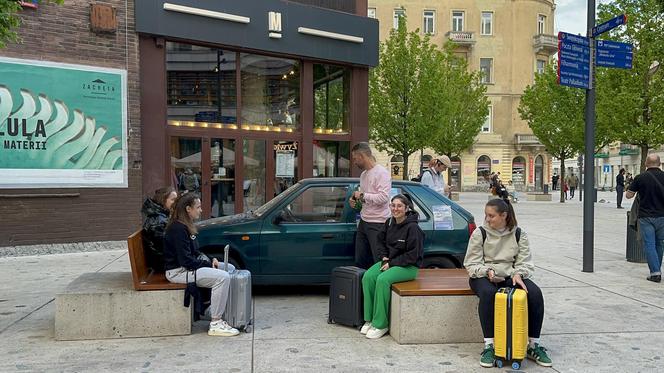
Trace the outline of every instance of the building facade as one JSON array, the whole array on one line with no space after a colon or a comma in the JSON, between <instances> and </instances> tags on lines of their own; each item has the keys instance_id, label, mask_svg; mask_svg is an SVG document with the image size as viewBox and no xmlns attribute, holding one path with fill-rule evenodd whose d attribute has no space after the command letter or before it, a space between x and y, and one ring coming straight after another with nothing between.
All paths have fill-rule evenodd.
<instances>
[{"instance_id":1,"label":"building facade","mask_svg":"<svg viewBox=\"0 0 664 373\"><path fill-rule=\"evenodd\" d=\"M0 120L0 139L4 145L0 154L0 201L5 218L0 229L0 246L66 242L122 240L141 226L140 203L158 187L169 186L201 194L204 218L227 215L255 209L303 177L354 176L350 160L350 143L367 140L368 70L378 62L378 21L366 17L367 0L247 0L240 2L205 2L193 0L100 0L95 2L71 0L60 6L44 2L19 14L24 22L19 31L22 42L0 50Z\"/></svg>"},{"instance_id":2,"label":"building facade","mask_svg":"<svg viewBox=\"0 0 664 373\"><path fill-rule=\"evenodd\" d=\"M386 40L391 29L397 26L399 17L405 15L409 32L418 29L421 34L428 33L435 45L441 46L448 42L455 43L456 54L467 59L469 69L483 72L483 82L487 87L487 95L490 102L490 113L471 150L452 159L451 183L458 190L486 190L487 176L492 172L500 172L504 181L512 180L518 190L530 190L541 191L552 175L551 158L518 113L520 98L525 88L534 82L534 75L548 64L552 55L557 52L557 38L554 34L554 19L555 5L552 0L403 0L399 1L383 0L369 0L368 17L376 17L380 22L380 40ZM379 161L392 169L395 178L401 170L400 159L385 153L379 153ZM420 170L420 163L414 160L407 171L410 178L416 176ZM421 154L414 154L410 159L418 160ZM426 149L424 155L436 155Z\"/></svg>"}]
</instances>

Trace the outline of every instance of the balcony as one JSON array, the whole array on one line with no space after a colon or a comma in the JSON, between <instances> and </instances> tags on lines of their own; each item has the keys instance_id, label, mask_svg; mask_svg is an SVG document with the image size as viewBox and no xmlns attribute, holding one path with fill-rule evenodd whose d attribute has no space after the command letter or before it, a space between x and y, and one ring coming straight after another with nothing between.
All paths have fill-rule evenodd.
<instances>
[{"instance_id":1,"label":"balcony","mask_svg":"<svg viewBox=\"0 0 664 373\"><path fill-rule=\"evenodd\" d=\"M549 56L557 53L558 49L558 38L554 35L540 34L533 36L533 46L535 53L543 53Z\"/></svg>"},{"instance_id":2,"label":"balcony","mask_svg":"<svg viewBox=\"0 0 664 373\"><path fill-rule=\"evenodd\" d=\"M515 143L518 145L531 145L540 146L542 145L538 138L535 135L531 134L515 134Z\"/></svg>"},{"instance_id":3,"label":"balcony","mask_svg":"<svg viewBox=\"0 0 664 373\"><path fill-rule=\"evenodd\" d=\"M450 31L445 34L448 40L459 46L463 47L470 48L476 43L474 36L474 32L456 31Z\"/></svg>"}]
</instances>

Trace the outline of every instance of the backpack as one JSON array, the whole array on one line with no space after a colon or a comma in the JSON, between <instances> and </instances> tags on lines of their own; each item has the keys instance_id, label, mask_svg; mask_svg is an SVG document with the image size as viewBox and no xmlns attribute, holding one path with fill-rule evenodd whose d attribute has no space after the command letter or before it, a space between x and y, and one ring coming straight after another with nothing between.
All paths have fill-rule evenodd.
<instances>
[{"instance_id":1,"label":"backpack","mask_svg":"<svg viewBox=\"0 0 664 373\"><path fill-rule=\"evenodd\" d=\"M424 169L417 177L411 179L411 181L420 182L421 182L422 177L426 172L430 173L432 172L428 169Z\"/></svg>"},{"instance_id":2,"label":"backpack","mask_svg":"<svg viewBox=\"0 0 664 373\"><path fill-rule=\"evenodd\" d=\"M521 228L519 227L517 227L515 233L516 242L519 243L521 235ZM482 234L483 241L483 245L486 240L487 236L486 230L482 227L480 226L479 228Z\"/></svg>"}]
</instances>

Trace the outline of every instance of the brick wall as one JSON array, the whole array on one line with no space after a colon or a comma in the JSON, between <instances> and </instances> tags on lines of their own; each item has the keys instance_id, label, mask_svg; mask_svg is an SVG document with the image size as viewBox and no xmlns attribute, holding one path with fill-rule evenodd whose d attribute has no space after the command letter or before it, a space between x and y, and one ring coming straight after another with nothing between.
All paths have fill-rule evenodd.
<instances>
[{"instance_id":1,"label":"brick wall","mask_svg":"<svg viewBox=\"0 0 664 373\"><path fill-rule=\"evenodd\" d=\"M140 118L138 60L138 38L134 30L134 0L95 0L95 4L107 4L117 8L118 30L112 34L96 34L90 31L90 0L66 0L62 7L42 2L37 10L24 10L21 15L23 22L20 33L23 42L0 50L0 56L79 64L128 70L127 88L128 118L128 148L129 188L30 189L14 190L0 189L0 246L31 244L113 240L123 240L140 226L140 209L142 200L141 183ZM57 196L44 198L44 194Z\"/></svg>"}]
</instances>

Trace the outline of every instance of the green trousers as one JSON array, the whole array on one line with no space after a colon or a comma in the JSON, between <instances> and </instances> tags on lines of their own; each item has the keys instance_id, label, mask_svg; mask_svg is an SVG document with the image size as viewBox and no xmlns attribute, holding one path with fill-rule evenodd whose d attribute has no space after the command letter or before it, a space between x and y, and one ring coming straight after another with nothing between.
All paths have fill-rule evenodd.
<instances>
[{"instance_id":1,"label":"green trousers","mask_svg":"<svg viewBox=\"0 0 664 373\"><path fill-rule=\"evenodd\" d=\"M391 285L395 283L413 280L417 277L418 272L418 268L414 266L402 267L396 266L384 271L379 270L383 263L378 262L366 271L362 279L364 302L364 320L371 323L374 328L381 329L387 328L389 324L389 312L391 297Z\"/></svg>"}]
</instances>

